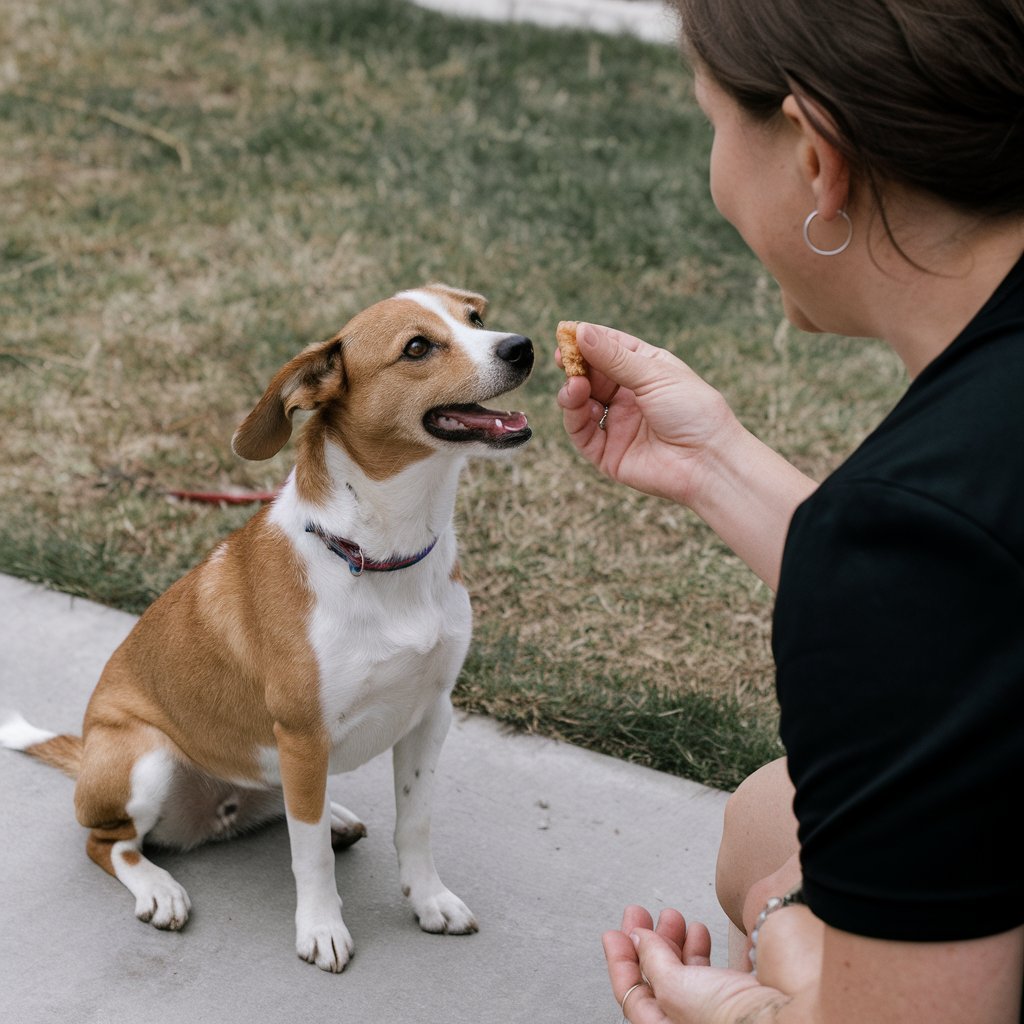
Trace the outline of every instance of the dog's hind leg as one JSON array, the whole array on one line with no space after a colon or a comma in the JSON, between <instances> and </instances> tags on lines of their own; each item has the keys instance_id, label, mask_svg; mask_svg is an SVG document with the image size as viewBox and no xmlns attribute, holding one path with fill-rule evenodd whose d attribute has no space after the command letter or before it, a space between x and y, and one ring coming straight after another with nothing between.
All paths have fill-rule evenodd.
<instances>
[{"instance_id":1,"label":"dog's hind leg","mask_svg":"<svg viewBox=\"0 0 1024 1024\"><path fill-rule=\"evenodd\" d=\"M84 745L82 765L75 791L76 813L80 822L90 829L86 850L93 861L124 884L135 897L135 916L161 929L178 930L187 922L191 904L185 889L166 871L151 862L142 853L142 841L158 822L175 774L183 765L170 741L158 731L142 723L126 721L118 724L97 724L88 731Z\"/></svg>"},{"instance_id":2,"label":"dog's hind leg","mask_svg":"<svg viewBox=\"0 0 1024 1024\"><path fill-rule=\"evenodd\" d=\"M333 849L338 850L345 849L367 835L366 825L354 814L342 805L332 801L330 805L331 829L331 842Z\"/></svg>"}]
</instances>

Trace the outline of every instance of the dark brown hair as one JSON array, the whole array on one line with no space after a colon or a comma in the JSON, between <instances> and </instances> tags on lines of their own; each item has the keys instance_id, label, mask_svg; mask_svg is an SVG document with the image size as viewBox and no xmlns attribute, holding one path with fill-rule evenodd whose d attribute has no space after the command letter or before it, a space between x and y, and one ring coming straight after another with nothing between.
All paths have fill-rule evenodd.
<instances>
[{"instance_id":1,"label":"dark brown hair","mask_svg":"<svg viewBox=\"0 0 1024 1024\"><path fill-rule=\"evenodd\" d=\"M785 95L793 93L818 131L850 159L855 181L864 180L879 200L881 186L890 181L928 192L963 210L994 217L1024 213L1024 0L673 0L681 18L682 47L752 116L766 122L777 115ZM829 120L819 118L807 99L815 103Z\"/></svg>"}]
</instances>

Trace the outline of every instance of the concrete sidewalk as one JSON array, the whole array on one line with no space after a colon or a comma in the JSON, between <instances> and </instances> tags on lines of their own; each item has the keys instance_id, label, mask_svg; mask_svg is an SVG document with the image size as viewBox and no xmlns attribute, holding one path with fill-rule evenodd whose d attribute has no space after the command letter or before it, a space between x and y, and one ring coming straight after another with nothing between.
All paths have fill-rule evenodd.
<instances>
[{"instance_id":1,"label":"concrete sidewalk","mask_svg":"<svg viewBox=\"0 0 1024 1024\"><path fill-rule=\"evenodd\" d=\"M330 782L332 794L364 818L370 835L337 858L337 876L357 954L343 975L328 975L295 957L293 927L294 899L286 829L279 823L249 837L182 855L154 855L190 892L194 915L182 933L160 932L135 920L128 891L87 860L83 832L74 820L71 780L24 755L0 749L0 811L6 830L0 853L0 1014L12 1024L105 1024L201 1021L219 1024L286 1024L326 1019L381 1024L523 1024L618 1021L618 1011L608 991L599 934L617 923L624 905L639 901L654 912L671 905L712 928L716 965L726 962L725 920L714 899L713 870L726 794L553 741L508 734L486 718L459 716L441 758L434 822L434 850L441 876L473 908L482 928L474 937L451 937L422 934L400 893L391 836L394 819L390 763L386 755ZM100 668L135 620L128 615L0 575L0 708L16 708L39 727L75 733Z\"/></svg>"}]
</instances>

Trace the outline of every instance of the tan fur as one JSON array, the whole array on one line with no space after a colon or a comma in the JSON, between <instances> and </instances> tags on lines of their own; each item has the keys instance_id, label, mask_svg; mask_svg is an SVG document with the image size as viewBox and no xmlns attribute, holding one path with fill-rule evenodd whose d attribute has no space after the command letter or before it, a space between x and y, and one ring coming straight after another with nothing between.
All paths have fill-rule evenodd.
<instances>
[{"instance_id":1,"label":"tan fur","mask_svg":"<svg viewBox=\"0 0 1024 1024\"><path fill-rule=\"evenodd\" d=\"M312 602L291 547L263 509L193 571L177 582L145 612L133 631L108 662L87 709L85 720L86 759L89 755L89 732L100 726L115 728L145 723L155 727L188 759L219 778L257 779L259 772L257 748L274 744L274 710L281 707L294 716L296 707L305 707L308 720L316 717L317 666L305 638L305 620ZM173 667L163 663L171 656Z\"/></svg>"},{"instance_id":2,"label":"tan fur","mask_svg":"<svg viewBox=\"0 0 1024 1024\"><path fill-rule=\"evenodd\" d=\"M319 723L312 729L304 722L297 728L290 728L278 722L275 726L275 734L280 760L282 781L289 813L299 821L314 824L319 821L323 813L328 771L329 739Z\"/></svg>"},{"instance_id":3,"label":"tan fur","mask_svg":"<svg viewBox=\"0 0 1024 1024\"><path fill-rule=\"evenodd\" d=\"M83 745L80 737L64 734L26 748L26 753L60 770L71 778L76 778L80 768Z\"/></svg>"},{"instance_id":4,"label":"tan fur","mask_svg":"<svg viewBox=\"0 0 1024 1024\"><path fill-rule=\"evenodd\" d=\"M296 466L296 482L298 493L307 501L317 506L324 507L329 499L331 491L331 480L326 461L323 429L311 423L306 425L301 434L297 445L299 456Z\"/></svg>"},{"instance_id":5,"label":"tan fur","mask_svg":"<svg viewBox=\"0 0 1024 1024\"><path fill-rule=\"evenodd\" d=\"M299 410L310 411L328 402L343 389L344 373L341 351L345 329L340 333L324 342L309 346L277 372L260 400L238 429L233 440L233 448L240 457L252 460L267 460L281 450L291 435L293 415Z\"/></svg>"},{"instance_id":6,"label":"tan fur","mask_svg":"<svg viewBox=\"0 0 1024 1024\"><path fill-rule=\"evenodd\" d=\"M199 566L175 584L147 610L105 668L86 710L82 761L75 798L79 823L94 830L89 841L89 856L111 873L109 845L135 835L125 808L129 798L131 769L143 754L155 748L169 749L177 759L221 778L259 779L258 748L274 745L275 710L310 727L319 727L318 667L305 639L305 618L312 602L290 545L262 511Z\"/></svg>"},{"instance_id":7,"label":"tan fur","mask_svg":"<svg viewBox=\"0 0 1024 1024\"><path fill-rule=\"evenodd\" d=\"M441 405L459 398L455 390L445 391L446 382L464 380L472 371L467 357L456 351L446 353L446 373L440 376L431 362L395 362L408 338L417 334L442 342L448 337L448 328L440 318L411 300L390 299L358 315L344 329L344 360L349 383L345 399L319 420L319 428L345 447L369 478L380 481L395 475L408 465L431 454L432 449L421 441L421 410L428 405ZM311 444L317 445L317 423L310 422Z\"/></svg>"},{"instance_id":8,"label":"tan fur","mask_svg":"<svg viewBox=\"0 0 1024 1024\"><path fill-rule=\"evenodd\" d=\"M449 330L440 318L411 300L394 298L382 301L357 315L335 336L300 353L277 373L262 398L237 431L232 445L237 454L248 459L267 459L281 449L290 437L294 412L317 409L319 414L306 423L299 442L297 481L302 496L316 505L326 502L330 484L323 456L325 437L342 444L369 478L380 481L395 475L412 463L430 455L433 450L421 441L419 412L426 404L439 405L458 400L459 394L437 389L447 379L461 381L470 371L467 357L457 352L447 353L448 373L439 376L431 365L397 361L404 345L414 334L444 342ZM488 305L482 296L443 286L429 286L460 319L467 304L482 316Z\"/></svg>"},{"instance_id":9,"label":"tan fur","mask_svg":"<svg viewBox=\"0 0 1024 1024\"><path fill-rule=\"evenodd\" d=\"M160 747L164 740L153 728L141 728L126 714L118 721L94 722L86 726L82 762L75 791L75 810L79 823L93 831L90 842L101 841L107 844L135 836L135 831L126 807L131 795L131 773L137 759L149 751Z\"/></svg>"},{"instance_id":10,"label":"tan fur","mask_svg":"<svg viewBox=\"0 0 1024 1024\"><path fill-rule=\"evenodd\" d=\"M92 829L86 843L87 854L95 863L108 873L116 877L116 873L113 863L113 848L115 843L134 840L137 833L129 820L119 825ZM128 863L138 863L142 858L137 852L129 850L122 854L122 858ZM130 856L134 856L134 861L129 861Z\"/></svg>"}]
</instances>

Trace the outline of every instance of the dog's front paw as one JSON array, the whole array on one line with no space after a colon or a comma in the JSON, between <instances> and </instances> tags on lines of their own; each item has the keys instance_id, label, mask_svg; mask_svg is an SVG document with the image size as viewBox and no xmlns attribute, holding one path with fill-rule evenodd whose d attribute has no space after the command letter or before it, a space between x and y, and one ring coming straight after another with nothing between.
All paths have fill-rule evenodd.
<instances>
[{"instance_id":1,"label":"dog's front paw","mask_svg":"<svg viewBox=\"0 0 1024 1024\"><path fill-rule=\"evenodd\" d=\"M339 973L343 971L351 958L354 946L351 936L341 917L340 910L334 915L327 916L321 915L313 920L297 922L296 950L299 957L325 971Z\"/></svg>"},{"instance_id":2,"label":"dog's front paw","mask_svg":"<svg viewBox=\"0 0 1024 1024\"><path fill-rule=\"evenodd\" d=\"M459 897L447 889L443 889L425 898L418 899L414 891L408 894L421 928L426 932L438 934L470 934L478 931L478 925L472 913Z\"/></svg>"}]
</instances>

